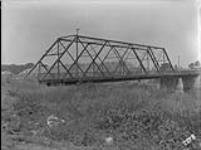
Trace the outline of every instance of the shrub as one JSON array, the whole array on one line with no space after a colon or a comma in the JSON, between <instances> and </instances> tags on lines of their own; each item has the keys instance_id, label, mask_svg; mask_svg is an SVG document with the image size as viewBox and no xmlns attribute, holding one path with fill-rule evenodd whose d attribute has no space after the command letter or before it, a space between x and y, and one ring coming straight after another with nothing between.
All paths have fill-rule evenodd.
<instances>
[{"instance_id":1,"label":"shrub","mask_svg":"<svg viewBox=\"0 0 201 150\"><path fill-rule=\"evenodd\" d=\"M195 108L199 99L197 99L190 93L182 95L177 95L173 93L168 93L164 90L157 90L150 86L143 85L127 84L106 85L102 84L88 84L69 86L47 87L35 84L33 81L29 81L23 82L19 81L14 83L11 89L19 89L16 91L9 91L19 98L18 102L15 106L18 115L21 119L21 127L23 131L37 130L37 128L43 128L44 130L43 135L47 136L56 140L65 140L70 141L76 145L90 146L93 145L100 145L104 143L104 139L108 134L114 137L115 143L119 148L126 147L129 149L178 149L182 146L181 141L187 137L192 133L196 133L200 137L201 129L201 111L196 111ZM47 128L46 119L53 114L63 119L67 122L60 126L53 128ZM191 99L191 103L189 103L188 99ZM36 123L40 123L36 126L34 124Z\"/></svg>"}]
</instances>

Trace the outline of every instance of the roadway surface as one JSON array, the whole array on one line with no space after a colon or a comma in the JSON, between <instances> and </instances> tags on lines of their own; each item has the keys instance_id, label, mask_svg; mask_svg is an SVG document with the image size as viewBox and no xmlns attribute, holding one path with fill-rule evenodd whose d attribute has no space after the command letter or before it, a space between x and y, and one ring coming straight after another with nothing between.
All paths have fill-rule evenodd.
<instances>
[{"instance_id":1,"label":"roadway surface","mask_svg":"<svg viewBox=\"0 0 201 150\"><path fill-rule=\"evenodd\" d=\"M117 75L119 74L108 75L103 76L99 75L98 76L88 75L84 76L86 77L73 75L73 77L66 76L66 77L60 74L60 77L56 76L56 74L52 74L52 76L47 77L38 79L40 83L43 83L48 85L63 84L74 84L78 83L95 82L114 82L118 81L135 80L142 80L149 79L168 78L190 78L198 76L201 74L200 71L196 70L185 70L183 71L159 73L150 73L144 74L146 73L141 73L125 75Z\"/></svg>"}]
</instances>

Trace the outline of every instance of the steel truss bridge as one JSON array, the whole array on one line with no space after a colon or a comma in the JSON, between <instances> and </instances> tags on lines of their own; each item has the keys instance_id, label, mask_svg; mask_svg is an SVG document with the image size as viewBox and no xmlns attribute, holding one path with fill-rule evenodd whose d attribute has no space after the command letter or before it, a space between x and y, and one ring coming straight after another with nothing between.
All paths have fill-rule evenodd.
<instances>
[{"instance_id":1,"label":"steel truss bridge","mask_svg":"<svg viewBox=\"0 0 201 150\"><path fill-rule=\"evenodd\" d=\"M198 73L188 71L184 72L179 72L174 69L166 51L165 48L154 46L133 43L113 40L92 37L80 35L76 34L57 38L56 40L42 56L39 60L27 74L28 77L32 73L36 73L37 70L37 76L40 83L53 84L71 84L79 82L99 82L112 81L131 80L148 79L166 77L173 77L194 76Z\"/></svg>"}]
</instances>

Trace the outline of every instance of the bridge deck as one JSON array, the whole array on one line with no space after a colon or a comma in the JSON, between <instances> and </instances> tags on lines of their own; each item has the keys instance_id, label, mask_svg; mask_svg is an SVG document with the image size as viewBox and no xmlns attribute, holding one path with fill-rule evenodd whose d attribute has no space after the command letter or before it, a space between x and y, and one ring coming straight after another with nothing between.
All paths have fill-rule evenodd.
<instances>
[{"instance_id":1,"label":"bridge deck","mask_svg":"<svg viewBox=\"0 0 201 150\"><path fill-rule=\"evenodd\" d=\"M63 77L59 78L55 76L56 77L50 77L43 79L39 79L40 84L41 83L50 84L70 84L90 82L114 82L118 81L135 80L153 79L162 78L171 78L178 77L176 78L183 77L181 78L188 77L192 77L200 75L201 74L197 71L183 71L181 72L175 72L159 73L155 73L143 74L145 73L140 74L122 75L104 76L87 76L83 78L79 77L75 77L71 78L67 77L65 78Z\"/></svg>"}]
</instances>

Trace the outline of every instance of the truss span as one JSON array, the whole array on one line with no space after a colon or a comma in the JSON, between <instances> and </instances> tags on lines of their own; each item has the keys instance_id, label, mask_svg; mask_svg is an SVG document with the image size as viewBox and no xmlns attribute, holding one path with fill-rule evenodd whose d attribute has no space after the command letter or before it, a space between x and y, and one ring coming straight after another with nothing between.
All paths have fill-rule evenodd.
<instances>
[{"instance_id":1,"label":"truss span","mask_svg":"<svg viewBox=\"0 0 201 150\"><path fill-rule=\"evenodd\" d=\"M102 79L115 79L115 77L122 79L130 78L133 76L149 76L153 74L157 75L159 74L163 74L167 72L175 72L171 62L165 49L165 48L154 46L139 44L128 42L97 38L87 36L79 35L70 35L68 36L60 37L56 39L56 40L42 56L32 69L28 72L27 76L37 70L38 78L39 81L49 81L47 80L63 81L63 80L75 83L82 81L91 81L95 80L100 82L105 80Z\"/></svg>"}]
</instances>

